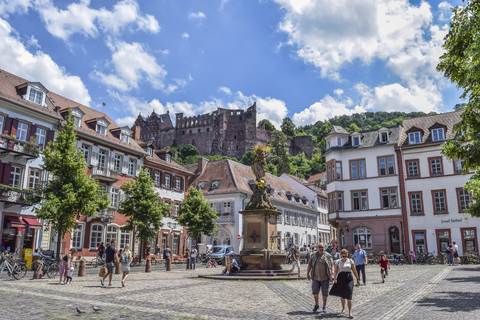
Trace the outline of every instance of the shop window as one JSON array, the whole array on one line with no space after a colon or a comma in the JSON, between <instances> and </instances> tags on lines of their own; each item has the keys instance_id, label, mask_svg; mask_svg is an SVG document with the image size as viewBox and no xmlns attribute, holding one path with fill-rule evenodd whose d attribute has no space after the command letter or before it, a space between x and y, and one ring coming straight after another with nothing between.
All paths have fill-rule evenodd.
<instances>
[{"instance_id":1,"label":"shop window","mask_svg":"<svg viewBox=\"0 0 480 320\"><path fill-rule=\"evenodd\" d=\"M361 228L357 228L353 230L353 244L354 248L357 244L361 244L362 249L371 249L372 247L372 236L371 231L369 228L363 227Z\"/></svg>"},{"instance_id":2,"label":"shop window","mask_svg":"<svg viewBox=\"0 0 480 320\"><path fill-rule=\"evenodd\" d=\"M445 252L445 250L451 242L450 235L450 230L436 230L437 240L438 252Z\"/></svg>"},{"instance_id":3,"label":"shop window","mask_svg":"<svg viewBox=\"0 0 480 320\"><path fill-rule=\"evenodd\" d=\"M425 253L426 251L426 241L425 232L423 231L415 232L417 231L413 232L414 236L415 247L415 251L417 254L420 253Z\"/></svg>"},{"instance_id":4,"label":"shop window","mask_svg":"<svg viewBox=\"0 0 480 320\"><path fill-rule=\"evenodd\" d=\"M94 224L91 226L90 241L90 249L97 249L99 245L103 242L103 234L104 228L102 225L98 224Z\"/></svg>"},{"instance_id":5,"label":"shop window","mask_svg":"<svg viewBox=\"0 0 480 320\"><path fill-rule=\"evenodd\" d=\"M462 229L463 247L463 251L466 252L473 253L477 253L477 241L475 231L475 229Z\"/></svg>"},{"instance_id":6,"label":"shop window","mask_svg":"<svg viewBox=\"0 0 480 320\"><path fill-rule=\"evenodd\" d=\"M78 224L78 225L73 228L72 227L71 236L71 248L80 249L82 249L83 248L82 243L83 233L83 229L84 225L82 224Z\"/></svg>"}]
</instances>

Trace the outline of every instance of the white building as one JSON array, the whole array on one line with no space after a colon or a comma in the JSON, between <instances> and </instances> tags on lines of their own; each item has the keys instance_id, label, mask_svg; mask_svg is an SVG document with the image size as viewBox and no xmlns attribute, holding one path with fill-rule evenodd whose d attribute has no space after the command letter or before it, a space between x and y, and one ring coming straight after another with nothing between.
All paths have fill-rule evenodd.
<instances>
[{"instance_id":1,"label":"white building","mask_svg":"<svg viewBox=\"0 0 480 320\"><path fill-rule=\"evenodd\" d=\"M255 177L250 167L230 160L224 160L209 162L201 157L198 164L188 167L195 171L195 178L191 185L200 189L218 215L217 223L219 232L211 237L203 236L202 242L210 245L223 244L233 245L235 252L241 252L244 241L251 241L241 238L243 227L242 215L238 213L243 210L248 203L252 194ZM302 197L295 188L286 181L270 174L266 174L265 179L267 184L271 186L271 201L283 215L278 216L277 235L281 240L279 249L284 250L295 243L301 246L317 243L318 239L317 227L318 223L318 211L312 207L306 197Z\"/></svg>"},{"instance_id":2,"label":"white building","mask_svg":"<svg viewBox=\"0 0 480 320\"><path fill-rule=\"evenodd\" d=\"M404 216L404 220L406 224L406 240L408 251L435 252L435 253L444 252L444 248L455 240L459 248L459 254L468 251L478 252L478 227L480 227L480 219L472 217L464 212L471 200L470 194L462 187L473 174L461 175L462 161L458 160L453 162L441 155L442 145L445 141L454 138L453 125L461 121L461 111L404 120L399 145L401 156L398 164L403 167L401 181L404 181L404 191L402 197Z\"/></svg>"}]
</instances>

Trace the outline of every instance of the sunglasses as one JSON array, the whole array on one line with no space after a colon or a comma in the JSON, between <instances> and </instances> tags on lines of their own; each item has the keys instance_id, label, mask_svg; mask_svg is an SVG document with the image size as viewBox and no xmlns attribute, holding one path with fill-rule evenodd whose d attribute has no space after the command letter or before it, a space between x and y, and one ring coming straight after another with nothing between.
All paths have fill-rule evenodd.
<instances>
[{"instance_id":1,"label":"sunglasses","mask_svg":"<svg viewBox=\"0 0 480 320\"><path fill-rule=\"evenodd\" d=\"M347 255L342 255L342 257L347 257Z\"/></svg>"},{"instance_id":2,"label":"sunglasses","mask_svg":"<svg viewBox=\"0 0 480 320\"><path fill-rule=\"evenodd\" d=\"M322 248L323 249L325 247L320 246L317 248Z\"/></svg>"}]
</instances>

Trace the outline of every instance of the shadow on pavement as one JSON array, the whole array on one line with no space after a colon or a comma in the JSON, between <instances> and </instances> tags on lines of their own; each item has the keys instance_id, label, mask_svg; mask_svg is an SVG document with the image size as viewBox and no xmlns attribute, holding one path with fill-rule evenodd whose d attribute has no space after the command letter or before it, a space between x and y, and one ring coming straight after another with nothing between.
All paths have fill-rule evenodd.
<instances>
[{"instance_id":1,"label":"shadow on pavement","mask_svg":"<svg viewBox=\"0 0 480 320\"><path fill-rule=\"evenodd\" d=\"M316 319L329 319L344 318L348 318L348 315L347 317L343 314L344 315L337 313L327 313L319 312L313 313L315 312L299 311L294 311L292 312L288 312L287 314L291 316L312 316Z\"/></svg>"},{"instance_id":2,"label":"shadow on pavement","mask_svg":"<svg viewBox=\"0 0 480 320\"><path fill-rule=\"evenodd\" d=\"M475 283L479 283L480 285L480 276L477 276L473 277L463 277L451 278L447 280L450 281L457 283L462 282Z\"/></svg>"}]
</instances>

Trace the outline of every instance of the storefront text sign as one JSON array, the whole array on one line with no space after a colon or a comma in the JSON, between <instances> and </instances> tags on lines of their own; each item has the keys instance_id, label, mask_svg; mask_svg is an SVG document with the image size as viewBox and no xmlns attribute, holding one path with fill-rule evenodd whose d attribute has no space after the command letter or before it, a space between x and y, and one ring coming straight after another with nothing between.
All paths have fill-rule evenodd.
<instances>
[{"instance_id":1,"label":"storefront text sign","mask_svg":"<svg viewBox=\"0 0 480 320\"><path fill-rule=\"evenodd\" d=\"M442 218L441 223L449 223L458 222L462 222L462 219L460 218L456 219L447 219L445 220L443 219Z\"/></svg>"}]
</instances>

